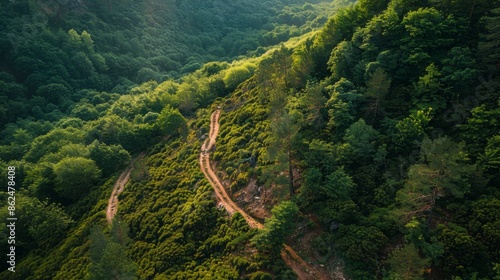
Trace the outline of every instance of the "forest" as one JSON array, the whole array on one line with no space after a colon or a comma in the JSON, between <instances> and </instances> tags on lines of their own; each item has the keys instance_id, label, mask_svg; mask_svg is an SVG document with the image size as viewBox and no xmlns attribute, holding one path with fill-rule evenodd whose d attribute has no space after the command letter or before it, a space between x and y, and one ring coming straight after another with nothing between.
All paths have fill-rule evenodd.
<instances>
[{"instance_id":1,"label":"forest","mask_svg":"<svg viewBox=\"0 0 500 280\"><path fill-rule=\"evenodd\" d=\"M281 256L286 243L306 262L329 273L331 279L448 279L500 279L500 0L489 0L223 1L158 1L78 1L0 0L0 115L0 215L1 279L301 279ZM251 228L240 213L228 215L215 198L213 187L200 168L198 158L211 126L212 111L221 109L219 134L211 159L230 196L242 209L264 224L264 229ZM16 272L7 271L9 227L8 172L15 166ZM133 167L114 220L108 224L105 211L115 182L128 165Z\"/></svg>"}]
</instances>

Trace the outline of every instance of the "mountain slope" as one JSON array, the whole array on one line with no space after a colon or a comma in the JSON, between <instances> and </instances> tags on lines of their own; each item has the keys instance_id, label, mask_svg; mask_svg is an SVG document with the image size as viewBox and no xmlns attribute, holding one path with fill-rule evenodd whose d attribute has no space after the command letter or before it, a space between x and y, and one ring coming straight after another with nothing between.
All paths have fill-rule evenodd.
<instances>
[{"instance_id":1,"label":"mountain slope","mask_svg":"<svg viewBox=\"0 0 500 280\"><path fill-rule=\"evenodd\" d=\"M334 274L341 269L348 278L415 279L491 279L498 276L498 146L499 92L496 24L500 15L498 1L476 1L472 7L465 1L364 1L333 15L320 32L307 36L294 47L281 46L255 58L230 63L212 62L177 81L147 82L122 95L104 92L81 92L85 99L76 104L72 116L53 123L27 120L5 126L0 167L16 166L19 189L17 195L19 220L27 221L19 227L19 273L2 272L2 279L46 279L102 278L111 271L142 279L212 278L235 279L296 279L279 254L285 242L293 247L301 258ZM251 229L239 213L229 218L225 211L217 209L212 188L199 166L199 154L210 130L210 114L219 107L225 110L212 159L217 162L218 175L240 207L258 218L266 218L264 230ZM114 183L133 155L147 150L147 157L138 162L120 202L116 222L108 227L104 212ZM40 91L49 96L64 89L48 85ZM4 75L6 82L12 84L12 78ZM5 206L0 213L5 222Z\"/></svg>"}]
</instances>

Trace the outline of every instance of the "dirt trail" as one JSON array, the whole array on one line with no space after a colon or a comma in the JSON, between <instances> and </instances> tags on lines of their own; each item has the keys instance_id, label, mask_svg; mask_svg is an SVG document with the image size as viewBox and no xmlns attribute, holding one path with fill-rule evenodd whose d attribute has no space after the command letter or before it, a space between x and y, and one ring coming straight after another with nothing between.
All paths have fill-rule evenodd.
<instances>
[{"instance_id":1,"label":"dirt trail","mask_svg":"<svg viewBox=\"0 0 500 280\"><path fill-rule=\"evenodd\" d=\"M264 225L257 221L245 212L237 205L234 202L227 193L225 189L220 181L218 177L215 173L213 167L210 165L209 152L215 144L216 137L218 134L219 129L219 125L218 120L220 115L220 111L218 110L211 115L211 125L209 134L209 138L205 141L201 148L200 161L200 166L202 170L206 177L214 188L216 195L221 203L224 207L231 215L237 212L241 213L247 222L252 228L262 229Z\"/></svg>"},{"instance_id":2,"label":"dirt trail","mask_svg":"<svg viewBox=\"0 0 500 280\"><path fill-rule=\"evenodd\" d=\"M130 177L130 174L133 169L135 162L140 159L144 158L144 152L132 160L132 161L126 169L122 173L115 184L111 195L108 201L108 206L106 212L106 218L109 224L116 214L118 209L118 196L123 192L124 188Z\"/></svg>"},{"instance_id":3,"label":"dirt trail","mask_svg":"<svg viewBox=\"0 0 500 280\"><path fill-rule=\"evenodd\" d=\"M245 219L251 228L263 229L264 228L263 224L257 221L236 204L227 193L223 185L216 174L214 169L211 165L210 160L210 153L215 143L219 128L219 124L220 110L216 110L212 114L210 119L211 121L209 137L203 144L201 148L200 159L200 167L203 172L213 187L217 197L221 204L231 215L238 211ZM298 278L302 280L323 279L334 279L329 272L324 268L316 267L306 262L289 246L285 245L281 253L281 255L286 264L297 274Z\"/></svg>"}]
</instances>

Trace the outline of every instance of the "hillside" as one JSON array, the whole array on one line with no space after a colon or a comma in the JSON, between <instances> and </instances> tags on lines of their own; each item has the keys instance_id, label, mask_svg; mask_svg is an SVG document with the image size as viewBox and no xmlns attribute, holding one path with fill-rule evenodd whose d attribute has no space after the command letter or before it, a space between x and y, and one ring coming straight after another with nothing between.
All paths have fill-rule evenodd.
<instances>
[{"instance_id":1,"label":"hillside","mask_svg":"<svg viewBox=\"0 0 500 280\"><path fill-rule=\"evenodd\" d=\"M157 0L141 1L123 1L109 0L104 2L89 0L76 1L2 0L1 4L0 23L3 27L0 31L0 101L0 128L20 118L32 118L53 122L72 114L81 117L80 110L73 111L76 104L83 98L91 99L100 92L124 94L139 84L152 80L160 82L173 78L178 78L199 68L205 63L212 61L230 61L241 55L260 55L269 47L320 27L334 10L353 1L349 0L325 1L317 0L306 3L302 0L284 1L279 0L267 1L260 0L246 1L161 1ZM100 104L106 100L96 100Z\"/></svg>"},{"instance_id":2,"label":"hillside","mask_svg":"<svg viewBox=\"0 0 500 280\"><path fill-rule=\"evenodd\" d=\"M59 76L45 70L76 67L61 61L50 66L40 54L20 55L2 48L1 90L7 105L0 112L8 116L11 103L22 104L30 111L16 109L16 119L2 118L0 170L16 167L16 273L9 272L5 254L0 279L342 279L497 279L500 275L500 194L499 189L500 121L500 1L454 1L362 0L329 15L321 30L309 33L324 14L348 2L305 4L300 1L273 1L267 9L258 9L258 1L227 4L223 1L109 2L105 6L89 1L70 2L46 23L71 32L49 29L36 40L60 39L57 58L77 57L76 49L88 57L103 57L107 69L100 74ZM257 9L265 21L245 29L248 46L230 47L239 26ZM49 12L56 8L36 1L1 2L20 15L34 6ZM281 22L288 26L296 18L298 31L275 41L263 41L272 29L277 34ZM106 42L111 31L127 33L129 48ZM139 65L129 77L108 54ZM105 216L111 196L119 200L115 218L109 224ZM0 224L8 220L7 192L1 194ZM102 73L114 88L88 86ZM193 60L167 55L185 49L199 59ZM143 30L156 40L139 40L143 47L131 45ZM24 76L15 71L22 61L35 69ZM180 27L190 26L185 42L177 38ZM3 11L2 22L9 26L24 17L6 17ZM128 178L120 195L113 194L113 186ZM154 75L138 79L142 67L153 69ZM2 226L0 243L8 244L8 227ZM194 23L205 12L221 16ZM302 32L302 37L277 46L272 46ZM172 29L160 28L166 19L176 23ZM176 62L177 68L166 69L166 58ZM43 73L42 84L31 83ZM1 176L0 181L5 186L11 179ZM228 16L238 10L242 12L238 17ZM43 63L31 62L37 56ZM198 4L205 9L191 9Z\"/></svg>"}]
</instances>

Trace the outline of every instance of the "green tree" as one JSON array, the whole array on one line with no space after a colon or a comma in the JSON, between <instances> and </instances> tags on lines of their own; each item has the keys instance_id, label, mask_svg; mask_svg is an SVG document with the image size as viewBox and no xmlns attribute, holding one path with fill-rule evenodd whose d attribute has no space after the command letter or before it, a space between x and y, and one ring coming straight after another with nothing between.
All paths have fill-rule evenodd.
<instances>
[{"instance_id":1,"label":"green tree","mask_svg":"<svg viewBox=\"0 0 500 280\"><path fill-rule=\"evenodd\" d=\"M270 56L261 61L255 75L255 79L265 94L271 91L284 91L289 86L293 79L293 71L292 67L293 63L292 55L293 53L291 49L287 48L283 44L279 49L274 51Z\"/></svg>"},{"instance_id":2,"label":"green tree","mask_svg":"<svg viewBox=\"0 0 500 280\"><path fill-rule=\"evenodd\" d=\"M438 240L443 243L444 248L444 252L439 261L439 268L449 275L458 276L467 279L471 279L473 275L480 276L484 276L487 270L485 266L489 264L489 261L485 253L485 248L463 228L451 223L447 226L441 226L438 230Z\"/></svg>"},{"instance_id":3,"label":"green tree","mask_svg":"<svg viewBox=\"0 0 500 280\"><path fill-rule=\"evenodd\" d=\"M435 206L439 198L449 196L461 198L470 191L471 183L469 179L475 171L476 167L467 163L467 156L464 150L464 143L458 143L453 142L448 138L439 138L433 141L427 138L422 141L421 150L421 155L423 163L411 166L408 172L408 180L405 185L405 187L397 192L397 201L401 206L400 210L405 222L416 216L419 217L425 215L431 218Z\"/></svg>"},{"instance_id":4,"label":"green tree","mask_svg":"<svg viewBox=\"0 0 500 280\"><path fill-rule=\"evenodd\" d=\"M78 105L73 108L71 114L72 116L76 117L85 121L95 120L99 117L99 113L92 104L82 104L82 105Z\"/></svg>"},{"instance_id":5,"label":"green tree","mask_svg":"<svg viewBox=\"0 0 500 280\"><path fill-rule=\"evenodd\" d=\"M71 28L68 32L69 38L69 46L72 48L78 49L81 45L82 41L80 36L76 30L72 29Z\"/></svg>"},{"instance_id":6,"label":"green tree","mask_svg":"<svg viewBox=\"0 0 500 280\"><path fill-rule=\"evenodd\" d=\"M401 23L404 27L406 32L401 40L401 48L403 52L403 58L404 62L413 65L412 73L417 73L432 61L430 53L436 51L436 47L446 47L453 43L457 34L460 30L453 18L444 18L440 11L432 7L428 8L421 8L408 12L404 17Z\"/></svg>"},{"instance_id":7,"label":"green tree","mask_svg":"<svg viewBox=\"0 0 500 280\"><path fill-rule=\"evenodd\" d=\"M93 53L94 51L94 42L92 39L90 34L85 30L83 31L82 32L80 36L81 40L81 41L83 45L89 53Z\"/></svg>"},{"instance_id":8,"label":"green tree","mask_svg":"<svg viewBox=\"0 0 500 280\"><path fill-rule=\"evenodd\" d=\"M32 162L36 162L40 160L45 154L51 153L55 153L61 149L64 146L71 143L83 143L84 139L84 131L70 127L66 128L56 128L51 130L44 135L39 136L34 139L31 144L30 148L24 157L27 161Z\"/></svg>"},{"instance_id":9,"label":"green tree","mask_svg":"<svg viewBox=\"0 0 500 280\"><path fill-rule=\"evenodd\" d=\"M91 75L95 72L95 69L91 61L86 53L82 52L78 52L71 57L72 63L76 71L73 73L77 78L88 79L92 76Z\"/></svg>"},{"instance_id":10,"label":"green tree","mask_svg":"<svg viewBox=\"0 0 500 280\"><path fill-rule=\"evenodd\" d=\"M114 219L111 229L112 236L110 237L106 236L99 227L94 227L91 231L90 239L91 243L90 255L91 263L88 270L88 278L93 280L104 279L126 279L124 280L138 279L138 266L128 258L126 251L126 246L128 238L128 229L127 225Z\"/></svg>"},{"instance_id":11,"label":"green tree","mask_svg":"<svg viewBox=\"0 0 500 280\"><path fill-rule=\"evenodd\" d=\"M351 270L362 270L374 273L378 259L378 252L387 241L387 238L381 231L374 227L369 227L354 225L341 225L338 231L335 235L335 246L340 252L342 256L346 259L347 263Z\"/></svg>"},{"instance_id":12,"label":"green tree","mask_svg":"<svg viewBox=\"0 0 500 280\"><path fill-rule=\"evenodd\" d=\"M298 208L295 203L287 200L272 208L272 217L266 220L264 225L264 229L260 230L250 241L260 250L277 254L282 250L285 239L294 228L296 217L299 212Z\"/></svg>"},{"instance_id":13,"label":"green tree","mask_svg":"<svg viewBox=\"0 0 500 280\"><path fill-rule=\"evenodd\" d=\"M172 134L172 132L176 132L182 134L180 135L185 135L187 132L187 124L185 119L179 111L178 109L173 109L170 105L166 105L160 113L157 120L155 124L156 128L163 134Z\"/></svg>"},{"instance_id":14,"label":"green tree","mask_svg":"<svg viewBox=\"0 0 500 280\"><path fill-rule=\"evenodd\" d=\"M412 93L412 99L413 103L418 109L423 110L430 108L434 110L439 111L446 107L446 100L443 94L443 86L441 82L441 74L438 68L433 64L431 64L425 69L427 74L419 78L419 80L415 86L415 89Z\"/></svg>"},{"instance_id":15,"label":"green tree","mask_svg":"<svg viewBox=\"0 0 500 280\"><path fill-rule=\"evenodd\" d=\"M294 193L293 158L293 150L292 145L300 128L296 116L291 114L284 106L286 103L286 95L281 91L277 91L271 97L270 103L271 111L270 120L271 138L268 143L267 156L268 160L276 164L269 167L267 177L272 177L277 175L275 174L283 174L288 171L289 185L290 194L292 197ZM272 180L283 185L283 176L279 175L278 176L277 180L273 179Z\"/></svg>"},{"instance_id":16,"label":"green tree","mask_svg":"<svg viewBox=\"0 0 500 280\"><path fill-rule=\"evenodd\" d=\"M476 156L483 152L488 140L495 136L498 132L500 128L500 106L496 106L491 109L488 108L487 104L483 104L477 107L476 107L471 110L471 116L468 118L467 123L459 126L461 133L461 137L467 141L468 147L467 145L468 150L472 156Z\"/></svg>"},{"instance_id":17,"label":"green tree","mask_svg":"<svg viewBox=\"0 0 500 280\"><path fill-rule=\"evenodd\" d=\"M53 104L58 105L62 102L70 98L71 91L65 86L61 84L55 83L51 83L46 85L40 86L37 90L36 94L39 96L43 97Z\"/></svg>"},{"instance_id":18,"label":"green tree","mask_svg":"<svg viewBox=\"0 0 500 280\"><path fill-rule=\"evenodd\" d=\"M329 198L337 200L347 200L351 198L353 194L355 185L351 177L345 172L343 168L339 168L327 176L325 184L320 187L321 191Z\"/></svg>"},{"instance_id":19,"label":"green tree","mask_svg":"<svg viewBox=\"0 0 500 280\"><path fill-rule=\"evenodd\" d=\"M54 204L50 204L46 201L42 202L35 198L29 200L22 206L21 210L24 217L23 219L28 225L28 231L30 235L39 247L48 249L55 245L59 242L64 239L68 228L73 221L71 219L59 205Z\"/></svg>"},{"instance_id":20,"label":"green tree","mask_svg":"<svg viewBox=\"0 0 500 280\"><path fill-rule=\"evenodd\" d=\"M483 35L483 39L479 42L478 49L483 65L490 71L497 71L500 67L499 62L500 64L500 7L495 9L491 10L492 15L484 17L487 33Z\"/></svg>"},{"instance_id":21,"label":"green tree","mask_svg":"<svg viewBox=\"0 0 500 280\"><path fill-rule=\"evenodd\" d=\"M199 82L191 78L186 81L179 86L176 95L177 102L178 108L182 113L187 114L191 113L192 110L198 107L198 103L197 100L199 92Z\"/></svg>"},{"instance_id":22,"label":"green tree","mask_svg":"<svg viewBox=\"0 0 500 280\"><path fill-rule=\"evenodd\" d=\"M323 86L320 84L307 84L303 98L304 104L307 110L305 121L313 127L317 131L323 127L325 122L324 111L325 104L327 100L323 93Z\"/></svg>"},{"instance_id":23,"label":"green tree","mask_svg":"<svg viewBox=\"0 0 500 280\"><path fill-rule=\"evenodd\" d=\"M103 176L106 177L118 170L125 167L129 163L131 158L129 153L120 145L108 145L101 143L97 140L93 140L95 141L90 145L90 158L97 164L98 168L102 170Z\"/></svg>"},{"instance_id":24,"label":"green tree","mask_svg":"<svg viewBox=\"0 0 500 280\"><path fill-rule=\"evenodd\" d=\"M344 133L347 128L352 125L354 121L362 102L363 96L357 92L353 83L344 78L342 78L331 87L332 91L330 98L327 102L326 105L330 119L328 123L328 128L337 130L333 131L337 136L335 140L338 140Z\"/></svg>"},{"instance_id":25,"label":"green tree","mask_svg":"<svg viewBox=\"0 0 500 280\"><path fill-rule=\"evenodd\" d=\"M391 79L387 77L387 73L383 69L379 67L370 75L368 80L366 83L367 88L365 95L368 101L368 106L367 108L368 114L373 115L375 118L382 109L383 104L382 103L389 91L391 83Z\"/></svg>"},{"instance_id":26,"label":"green tree","mask_svg":"<svg viewBox=\"0 0 500 280\"><path fill-rule=\"evenodd\" d=\"M101 173L94 161L92 160L80 157L72 157L68 158L64 158L53 167L56 178L56 186L55 190L63 197L75 201L80 198L81 198L82 194L88 193L89 189L99 180Z\"/></svg>"},{"instance_id":27,"label":"green tree","mask_svg":"<svg viewBox=\"0 0 500 280\"><path fill-rule=\"evenodd\" d=\"M324 199L324 195L320 188L324 183L325 175L330 174L336 171L336 151L334 145L314 138L309 144L307 151L304 152L305 162L308 167L303 174L304 183L301 187L299 197L300 201L308 205L315 201Z\"/></svg>"},{"instance_id":28,"label":"green tree","mask_svg":"<svg viewBox=\"0 0 500 280\"><path fill-rule=\"evenodd\" d=\"M57 153L49 153L44 156L40 161L43 162L47 162L54 163L54 164L65 158L74 157L79 157L88 158L90 153L89 148L86 146L82 144L78 143L72 143L62 146Z\"/></svg>"},{"instance_id":29,"label":"green tree","mask_svg":"<svg viewBox=\"0 0 500 280\"><path fill-rule=\"evenodd\" d=\"M483 154L479 155L479 160L480 164L486 168L496 169L500 168L500 135L496 135L489 139L487 145Z\"/></svg>"},{"instance_id":30,"label":"green tree","mask_svg":"<svg viewBox=\"0 0 500 280\"><path fill-rule=\"evenodd\" d=\"M359 120L351 125L345 132L343 139L345 142L347 157L350 162L356 162L358 165L364 162L367 162L371 160L385 156L383 149L377 148L377 144L376 142L380 136L380 133L371 126L366 124L363 119L359 119Z\"/></svg>"},{"instance_id":31,"label":"green tree","mask_svg":"<svg viewBox=\"0 0 500 280\"><path fill-rule=\"evenodd\" d=\"M492 260L500 259L500 200L492 197L487 197L473 202L469 221L467 221L468 227L468 231L475 240L479 241L486 246L488 252Z\"/></svg>"},{"instance_id":32,"label":"green tree","mask_svg":"<svg viewBox=\"0 0 500 280\"><path fill-rule=\"evenodd\" d=\"M10 244L16 246L16 256L21 258L27 254L32 248L38 248L45 251L50 250L59 243L66 238L69 226L74 222L71 219L59 205L55 204L50 204L46 201L41 201L37 198L27 196L21 192L16 192L16 209L15 213L18 220L22 220L24 223L15 223L16 227L16 238L15 243ZM9 229L6 225L10 223L6 218L10 217L7 207L0 211L0 217L8 223L1 222L2 229L0 232L0 240L8 245Z\"/></svg>"},{"instance_id":33,"label":"green tree","mask_svg":"<svg viewBox=\"0 0 500 280\"><path fill-rule=\"evenodd\" d=\"M430 113L432 112L430 108L424 111L419 110L413 113L408 117L400 121L396 125L397 130L394 141L402 150L407 151L411 149L419 146L423 138L426 134L426 131L429 130L428 125L431 119Z\"/></svg>"},{"instance_id":34,"label":"green tree","mask_svg":"<svg viewBox=\"0 0 500 280\"><path fill-rule=\"evenodd\" d=\"M406 244L403 246L395 249L390 255L388 262L391 268L390 273L389 279L400 280L413 280L424 279L423 277L425 270L429 267L430 263L430 259L425 259L420 257L418 249L412 244Z\"/></svg>"},{"instance_id":35,"label":"green tree","mask_svg":"<svg viewBox=\"0 0 500 280\"><path fill-rule=\"evenodd\" d=\"M337 81L343 78L348 79L352 79L353 75L352 75L354 67L358 57L356 55L351 42L347 41L342 41L333 49L330 57L328 63L329 68L333 81Z\"/></svg>"},{"instance_id":36,"label":"green tree","mask_svg":"<svg viewBox=\"0 0 500 280\"><path fill-rule=\"evenodd\" d=\"M460 92L467 92L472 91L474 86L476 86L475 80L477 79L479 72L476 68L477 63L471 51L468 47L460 48L462 47L454 47L448 52L448 57L442 60L443 66L441 71L445 97L448 101L459 99L460 95Z\"/></svg>"},{"instance_id":37,"label":"green tree","mask_svg":"<svg viewBox=\"0 0 500 280\"><path fill-rule=\"evenodd\" d=\"M330 17L328 21L315 39L313 51L313 56L316 74L323 78L328 74L326 67L327 65L335 67L336 63L332 61L331 56L329 61L329 55L334 53L331 50L340 46L345 47L345 43L342 41L350 40L357 27L362 25L369 19L368 12L365 8L364 10L359 4L348 8L341 9L332 17ZM334 71L332 71L334 80L340 79L342 77L348 78L347 76L341 75L336 75ZM345 61L348 62L352 56L349 55ZM341 57L341 54L336 57Z\"/></svg>"},{"instance_id":38,"label":"green tree","mask_svg":"<svg viewBox=\"0 0 500 280\"><path fill-rule=\"evenodd\" d=\"M226 87L229 91L233 91L239 84L251 77L252 74L248 68L244 66L236 66L227 70L227 71L223 79L224 83L225 83Z\"/></svg>"},{"instance_id":39,"label":"green tree","mask_svg":"<svg viewBox=\"0 0 500 280\"><path fill-rule=\"evenodd\" d=\"M294 76L295 80L293 82L294 87L299 88L306 84L306 81L311 78L311 74L314 69L313 50L312 52L313 43L313 39L309 38L302 44L294 50L293 57L293 64Z\"/></svg>"}]
</instances>

